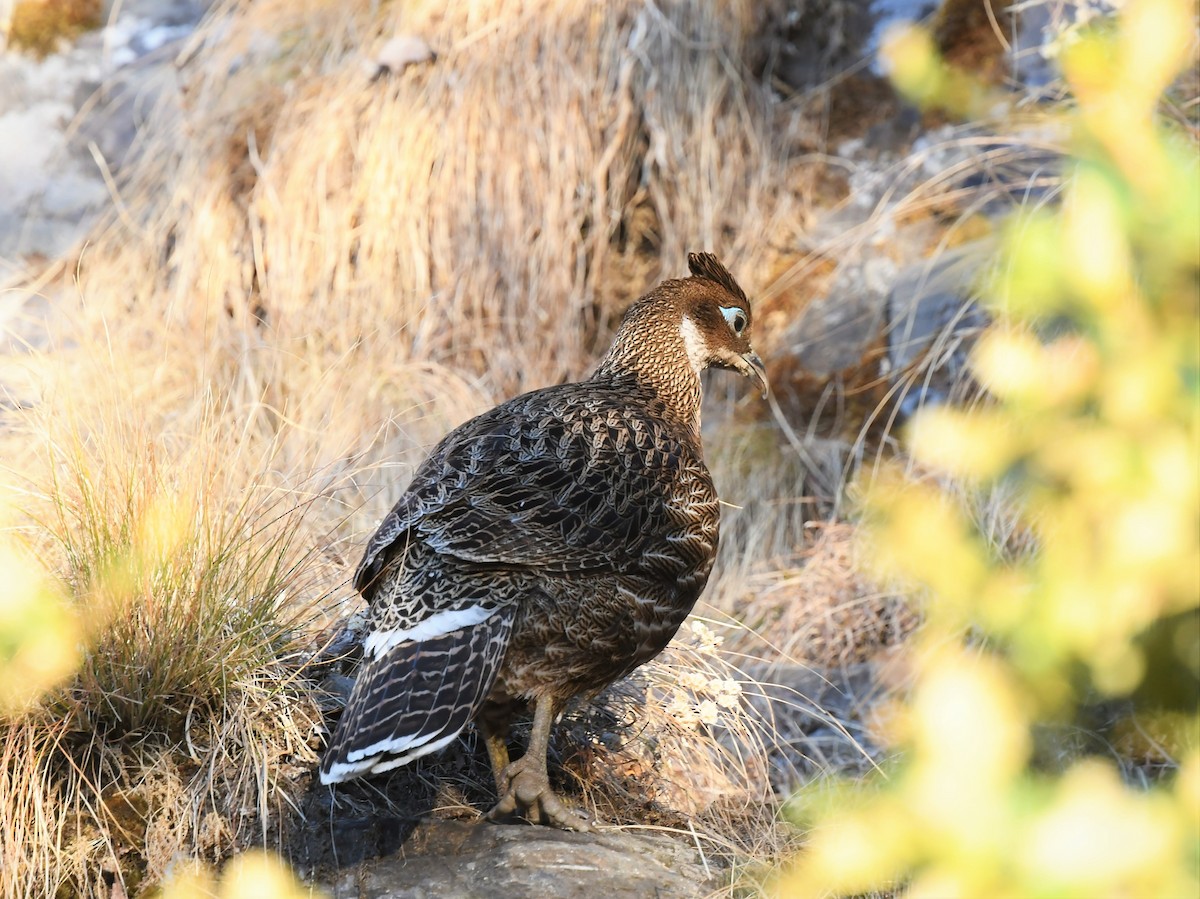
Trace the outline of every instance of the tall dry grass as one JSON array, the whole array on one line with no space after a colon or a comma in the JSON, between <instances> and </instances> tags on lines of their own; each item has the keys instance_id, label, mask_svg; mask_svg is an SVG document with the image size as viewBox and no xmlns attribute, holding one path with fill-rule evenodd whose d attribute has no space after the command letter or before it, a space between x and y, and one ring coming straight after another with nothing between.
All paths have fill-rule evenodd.
<instances>
[{"instance_id":1,"label":"tall dry grass","mask_svg":"<svg viewBox=\"0 0 1200 899\"><path fill-rule=\"evenodd\" d=\"M54 360L31 356L46 366L41 403L15 421L6 442L22 454L5 459L5 491L18 496L26 518L18 529L50 564L79 619L84 646L77 674L28 706L0 717L8 827L0 837L4 895L107 894L117 882L127 891L155 884L181 856L217 859L244 845L276 839L281 804L296 789L288 767L312 765L320 717L311 688L300 677L328 571L303 524L310 501L297 491L304 486L271 470L273 455L250 445L236 420L224 419L210 401L177 404L178 420L152 419L128 399L149 372L83 345Z\"/></svg>"},{"instance_id":2,"label":"tall dry grass","mask_svg":"<svg viewBox=\"0 0 1200 899\"><path fill-rule=\"evenodd\" d=\"M219 13L181 69L183 107L177 127L146 138L142 165L121 196L130 213L91 252L82 277L88 294L122 294L129 304L149 303L205 342L249 330L284 348L292 342L330 358L435 362L473 373L504 392L581 375L604 344L615 313L660 277L677 273L661 266L698 246L710 247L753 279L762 244L741 222L771 225L781 173L763 111L763 97L740 78L739 49L752 25L754 4L625 4L604 10L585 3L512 3L450 8L416 2L374 18L370 4L263 4ZM418 32L441 54L435 63L378 83L363 78L362 60L393 31Z\"/></svg>"}]
</instances>

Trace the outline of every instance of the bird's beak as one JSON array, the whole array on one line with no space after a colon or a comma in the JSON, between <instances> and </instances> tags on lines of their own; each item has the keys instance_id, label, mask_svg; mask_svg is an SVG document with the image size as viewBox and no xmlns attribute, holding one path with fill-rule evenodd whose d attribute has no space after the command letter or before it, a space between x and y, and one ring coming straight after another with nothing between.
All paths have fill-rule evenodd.
<instances>
[{"instance_id":1,"label":"bird's beak","mask_svg":"<svg viewBox=\"0 0 1200 899\"><path fill-rule=\"evenodd\" d=\"M764 363L757 353L751 351L734 357L734 365L740 373L756 382L760 388L763 400L767 398L769 390L768 379Z\"/></svg>"}]
</instances>

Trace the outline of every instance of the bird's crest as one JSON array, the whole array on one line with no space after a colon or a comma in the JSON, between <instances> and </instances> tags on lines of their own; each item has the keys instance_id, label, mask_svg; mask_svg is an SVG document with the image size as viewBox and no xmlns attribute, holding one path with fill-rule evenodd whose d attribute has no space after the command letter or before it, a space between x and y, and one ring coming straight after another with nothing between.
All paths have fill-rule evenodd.
<instances>
[{"instance_id":1,"label":"bird's crest","mask_svg":"<svg viewBox=\"0 0 1200 899\"><path fill-rule=\"evenodd\" d=\"M693 276L710 280L719 284L740 300L748 302L748 298L743 290L734 279L732 275L723 265L716 256L710 253L689 253L688 258L689 270Z\"/></svg>"}]
</instances>

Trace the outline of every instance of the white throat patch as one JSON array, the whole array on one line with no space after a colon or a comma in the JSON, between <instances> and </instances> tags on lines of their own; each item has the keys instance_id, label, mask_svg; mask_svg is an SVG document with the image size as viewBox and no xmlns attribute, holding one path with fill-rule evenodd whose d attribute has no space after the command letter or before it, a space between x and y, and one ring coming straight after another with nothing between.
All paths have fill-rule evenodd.
<instances>
[{"instance_id":1,"label":"white throat patch","mask_svg":"<svg viewBox=\"0 0 1200 899\"><path fill-rule=\"evenodd\" d=\"M705 369L708 359L706 343L694 321L688 316L684 314L681 325L681 334L690 364L694 372L698 375Z\"/></svg>"}]
</instances>

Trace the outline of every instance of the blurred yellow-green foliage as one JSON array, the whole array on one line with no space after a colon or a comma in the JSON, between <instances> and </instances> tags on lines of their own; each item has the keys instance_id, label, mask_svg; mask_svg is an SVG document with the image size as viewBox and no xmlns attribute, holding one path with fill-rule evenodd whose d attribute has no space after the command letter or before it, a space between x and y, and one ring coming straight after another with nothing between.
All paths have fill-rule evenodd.
<instances>
[{"instance_id":1,"label":"blurred yellow-green foliage","mask_svg":"<svg viewBox=\"0 0 1200 899\"><path fill-rule=\"evenodd\" d=\"M1115 25L1079 34L1061 52L1063 75L1074 99L1066 118L1073 152L1060 207L1021 215L1011 223L999 276L991 289L997 321L976 349L973 370L994 401L973 410L929 409L914 422L909 445L923 478L896 470L868 488L869 539L883 573L912 585L925 599L927 625L918 644L914 693L895 726L903 760L887 777L866 785L816 788L795 803L811 829L810 844L778 889L788 896L839 895L904 887L910 896L1200 896L1200 740L1196 688L1200 680L1200 158L1192 135L1175 130L1158 115L1160 100L1184 67L1195 64L1196 10L1188 0L1131 0ZM1125 707L1135 745L1123 771L1111 759L1083 756L1047 764L1035 755L1040 732L1094 702L1130 700ZM918 101L938 103L951 83L925 36L910 33L891 43L897 83ZM1013 497L1017 552L980 525L961 495L991 489ZM1168 773L1136 787L1130 774L1140 753ZM955 86L942 105L965 109L963 89Z\"/></svg>"},{"instance_id":2,"label":"blurred yellow-green foliage","mask_svg":"<svg viewBox=\"0 0 1200 899\"><path fill-rule=\"evenodd\" d=\"M5 586L0 592L0 715L17 712L74 673L79 661L80 628L78 618L64 597L11 528L3 527L3 514L0 508L0 582Z\"/></svg>"},{"instance_id":3,"label":"blurred yellow-green foliage","mask_svg":"<svg viewBox=\"0 0 1200 899\"><path fill-rule=\"evenodd\" d=\"M197 864L189 869L180 871L170 878L160 894L160 899L305 899L323 894L301 884L289 868L278 857L260 850L246 852L230 862L217 878L207 866Z\"/></svg>"}]
</instances>

